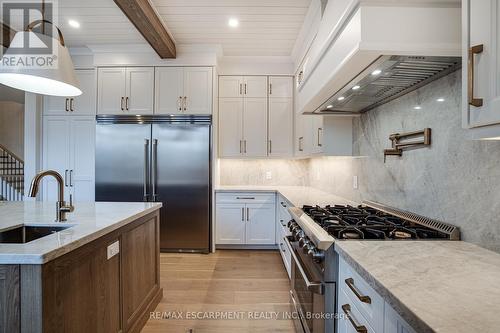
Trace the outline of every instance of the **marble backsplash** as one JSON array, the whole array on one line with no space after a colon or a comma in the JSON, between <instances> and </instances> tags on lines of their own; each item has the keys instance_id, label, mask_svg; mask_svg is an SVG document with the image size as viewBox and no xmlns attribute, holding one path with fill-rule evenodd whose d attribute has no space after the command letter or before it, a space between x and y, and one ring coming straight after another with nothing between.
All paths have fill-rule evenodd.
<instances>
[{"instance_id":1,"label":"marble backsplash","mask_svg":"<svg viewBox=\"0 0 500 333\"><path fill-rule=\"evenodd\" d=\"M218 159L219 167L219 184L224 185L279 185L302 186L307 186L309 183L308 160L267 159ZM268 180L267 173L270 172L271 179Z\"/></svg>"},{"instance_id":2,"label":"marble backsplash","mask_svg":"<svg viewBox=\"0 0 500 333\"><path fill-rule=\"evenodd\" d=\"M460 226L463 239L493 250L500 253L500 141L473 141L468 139L468 131L461 128L461 72L457 71L398 99L370 111L354 120L354 151L357 157L352 158L338 157L320 157L307 160L220 160L220 185L308 185L354 201L373 200ZM389 135L393 133L420 130L426 127L432 128L432 147L403 152L403 157L388 156L384 164L383 149L390 147ZM358 189L353 189L353 176L358 176ZM272 180L265 179L266 171L272 171ZM436 99L445 99L441 103ZM420 109L413 108L420 105Z\"/></svg>"},{"instance_id":3,"label":"marble backsplash","mask_svg":"<svg viewBox=\"0 0 500 333\"><path fill-rule=\"evenodd\" d=\"M500 252L500 141L473 141L468 138L468 131L461 128L461 72L457 71L418 90L368 112L354 121L354 151L359 157L344 161L332 158L312 159L309 163L310 185L348 198L355 201L373 200L460 226L463 239L493 250ZM388 138L391 133L420 130L427 127L432 129L432 147L403 152L403 157L388 156L384 164L383 149L391 146ZM354 190L352 184L353 176L358 176L359 189ZM444 99L443 103L436 100ZM418 111L415 106L421 107Z\"/></svg>"}]
</instances>

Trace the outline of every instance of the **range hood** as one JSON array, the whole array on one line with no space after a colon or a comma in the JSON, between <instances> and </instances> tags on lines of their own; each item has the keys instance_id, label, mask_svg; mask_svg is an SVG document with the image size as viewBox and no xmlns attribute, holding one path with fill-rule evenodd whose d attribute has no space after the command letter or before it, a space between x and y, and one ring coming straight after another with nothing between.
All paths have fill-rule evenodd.
<instances>
[{"instance_id":1,"label":"range hood","mask_svg":"<svg viewBox=\"0 0 500 333\"><path fill-rule=\"evenodd\" d=\"M391 56L385 55L380 57L314 111L313 114L326 114L345 115L351 113L363 113L408 93L461 68L461 57L406 56Z\"/></svg>"},{"instance_id":2,"label":"range hood","mask_svg":"<svg viewBox=\"0 0 500 333\"><path fill-rule=\"evenodd\" d=\"M461 67L461 3L457 0L447 0L442 2L405 0L350 0L346 6L341 2L329 1L319 22L318 31L309 49L302 59L297 69L297 109L299 113L318 115L358 115L425 85L456 70Z\"/></svg>"}]
</instances>

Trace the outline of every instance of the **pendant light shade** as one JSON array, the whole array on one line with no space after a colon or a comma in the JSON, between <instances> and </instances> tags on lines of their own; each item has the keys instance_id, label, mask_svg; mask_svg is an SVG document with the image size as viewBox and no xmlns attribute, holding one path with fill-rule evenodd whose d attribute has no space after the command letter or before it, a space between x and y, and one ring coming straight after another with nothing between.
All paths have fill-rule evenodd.
<instances>
[{"instance_id":1,"label":"pendant light shade","mask_svg":"<svg viewBox=\"0 0 500 333\"><path fill-rule=\"evenodd\" d=\"M52 24L51 22L44 20L38 20L33 22L27 27L26 31L21 31L16 33L9 47L3 56L0 65L0 83L14 88L38 94L68 97L81 95L82 91L80 90L78 81L76 77L73 64L67 48L66 48L62 34L58 28L54 26L57 30L58 34L58 40L50 36L32 31L33 27L44 22ZM48 45L52 45L53 49L51 54L39 55L41 54L26 54L21 55L19 50L23 50L25 41L29 41L30 47L42 47ZM24 48L29 52L31 48Z\"/></svg>"}]
</instances>

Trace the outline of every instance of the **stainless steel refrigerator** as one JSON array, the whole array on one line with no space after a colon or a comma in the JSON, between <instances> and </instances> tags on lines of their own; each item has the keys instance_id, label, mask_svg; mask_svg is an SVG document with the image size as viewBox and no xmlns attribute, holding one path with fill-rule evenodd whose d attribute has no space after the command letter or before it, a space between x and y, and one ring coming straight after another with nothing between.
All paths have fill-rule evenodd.
<instances>
[{"instance_id":1,"label":"stainless steel refrigerator","mask_svg":"<svg viewBox=\"0 0 500 333\"><path fill-rule=\"evenodd\" d=\"M163 206L160 212L160 247L163 252L201 252L208 253L210 248L211 194L211 149L212 145L211 130L211 116L193 116L183 115L161 116L118 116L98 115L97 119L96 138L96 201L133 202L141 201L162 202Z\"/></svg>"}]
</instances>

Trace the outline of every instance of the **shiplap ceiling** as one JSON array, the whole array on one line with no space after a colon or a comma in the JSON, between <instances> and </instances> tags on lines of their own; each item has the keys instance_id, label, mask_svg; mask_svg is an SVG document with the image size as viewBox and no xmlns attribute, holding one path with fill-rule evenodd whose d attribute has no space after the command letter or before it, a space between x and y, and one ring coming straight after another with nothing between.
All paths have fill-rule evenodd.
<instances>
[{"instance_id":1,"label":"shiplap ceiling","mask_svg":"<svg viewBox=\"0 0 500 333\"><path fill-rule=\"evenodd\" d=\"M150 0L162 18L177 44L210 44L221 45L225 56L289 56L302 25L311 0ZM69 46L83 46L95 44L138 44L146 42L112 0L59 0L59 23ZM230 28L227 21L233 17L240 21L238 28ZM68 19L75 19L82 25L78 30L68 25Z\"/></svg>"}]
</instances>

